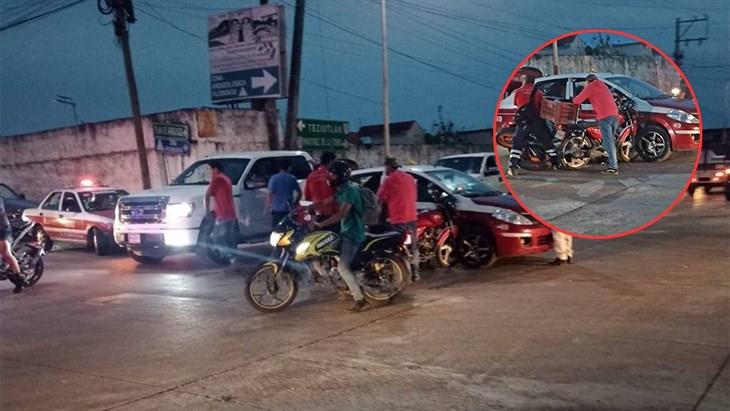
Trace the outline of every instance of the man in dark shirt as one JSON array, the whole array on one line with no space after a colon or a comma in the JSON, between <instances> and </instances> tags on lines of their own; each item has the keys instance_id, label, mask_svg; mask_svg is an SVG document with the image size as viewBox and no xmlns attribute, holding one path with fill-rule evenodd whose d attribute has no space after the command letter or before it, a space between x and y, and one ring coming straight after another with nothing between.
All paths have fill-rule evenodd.
<instances>
[{"instance_id":1,"label":"man in dark shirt","mask_svg":"<svg viewBox=\"0 0 730 411\"><path fill-rule=\"evenodd\" d=\"M20 293L25 285L25 281L20 275L20 269L17 261L12 252L11 242L12 236L12 228L8 219L2 197L0 197L0 256L10 267L11 274L7 277L15 286L13 293Z\"/></svg>"}]
</instances>

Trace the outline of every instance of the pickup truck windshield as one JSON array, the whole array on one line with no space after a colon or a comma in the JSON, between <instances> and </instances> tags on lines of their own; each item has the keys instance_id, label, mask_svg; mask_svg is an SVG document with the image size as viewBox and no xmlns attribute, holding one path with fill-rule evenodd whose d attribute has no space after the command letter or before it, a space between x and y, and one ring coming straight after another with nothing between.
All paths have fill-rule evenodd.
<instances>
[{"instance_id":1,"label":"pickup truck windshield","mask_svg":"<svg viewBox=\"0 0 730 411\"><path fill-rule=\"evenodd\" d=\"M441 159L437 161L436 166L450 168L472 174L478 174L481 172L481 168L483 160L483 157L469 156L471 157L458 157Z\"/></svg>"},{"instance_id":2,"label":"pickup truck windshield","mask_svg":"<svg viewBox=\"0 0 730 411\"><path fill-rule=\"evenodd\" d=\"M208 164L212 159L198 161L189 167L179 176L173 181L172 185L205 185L209 184L211 177L211 171ZM215 159L222 165L224 174L229 177L233 185L237 184L250 160L248 159L228 158L230 159Z\"/></svg>"}]
</instances>

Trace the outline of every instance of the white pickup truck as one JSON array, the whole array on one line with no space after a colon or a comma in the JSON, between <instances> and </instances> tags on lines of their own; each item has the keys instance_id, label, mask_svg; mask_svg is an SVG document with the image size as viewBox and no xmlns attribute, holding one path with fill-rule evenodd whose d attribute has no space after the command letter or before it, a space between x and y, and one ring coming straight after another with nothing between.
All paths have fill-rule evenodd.
<instances>
[{"instance_id":1,"label":"white pickup truck","mask_svg":"<svg viewBox=\"0 0 730 411\"><path fill-rule=\"evenodd\" d=\"M158 189L147 190L120 198L115 211L114 236L116 243L125 248L133 259L141 263L159 263L165 256L204 249L210 250L209 247L198 248L202 240L209 238L213 225L212 219L205 214L204 198L210 179L209 161L215 160L222 164L223 171L232 181L234 198L240 231L239 243L267 239L271 229L271 217L265 209L268 178L277 173L279 161L285 158L292 163L292 173L302 184L312 169L310 154L299 151L270 151L266 152L245 152L214 155L198 161L189 167L169 185ZM207 256L219 263L226 263L214 252L209 252Z\"/></svg>"}]
</instances>

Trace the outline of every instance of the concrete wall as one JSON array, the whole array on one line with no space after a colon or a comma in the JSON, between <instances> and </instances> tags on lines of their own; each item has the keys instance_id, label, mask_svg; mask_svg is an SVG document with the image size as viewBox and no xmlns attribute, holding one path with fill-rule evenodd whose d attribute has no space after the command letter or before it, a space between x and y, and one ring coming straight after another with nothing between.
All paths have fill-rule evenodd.
<instances>
[{"instance_id":1,"label":"concrete wall","mask_svg":"<svg viewBox=\"0 0 730 411\"><path fill-rule=\"evenodd\" d=\"M645 81L668 93L675 87L680 86L681 78L673 66L660 56L582 56L559 56L560 73L589 72L593 70L601 72L609 72L617 74L625 74ZM536 55L526 65L539 68L546 75L550 75L552 71L552 57Z\"/></svg>"},{"instance_id":2,"label":"concrete wall","mask_svg":"<svg viewBox=\"0 0 730 411\"><path fill-rule=\"evenodd\" d=\"M103 184L125 188L131 191L142 190L142 185L133 124L129 118L22 135L0 138L0 180L23 192L31 199L40 200L51 190L76 185L81 179L90 177ZM152 183L153 187L160 187L196 160L212 153L268 149L264 113L247 110L210 109L216 118L217 127L213 137L199 138L197 109L187 109L147 116L142 120ZM158 154L154 149L153 122L173 122L186 124L190 127L191 143L191 152L188 156Z\"/></svg>"}]
</instances>

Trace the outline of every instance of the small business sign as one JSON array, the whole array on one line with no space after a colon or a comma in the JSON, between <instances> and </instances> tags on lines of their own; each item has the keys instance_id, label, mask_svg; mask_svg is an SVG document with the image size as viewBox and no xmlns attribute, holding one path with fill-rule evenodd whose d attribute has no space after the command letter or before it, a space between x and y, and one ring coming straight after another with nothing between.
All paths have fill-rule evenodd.
<instances>
[{"instance_id":1,"label":"small business sign","mask_svg":"<svg viewBox=\"0 0 730 411\"><path fill-rule=\"evenodd\" d=\"M154 123L153 130L155 141L155 150L162 153L169 154L190 154L190 133L189 126L184 124Z\"/></svg>"}]
</instances>

